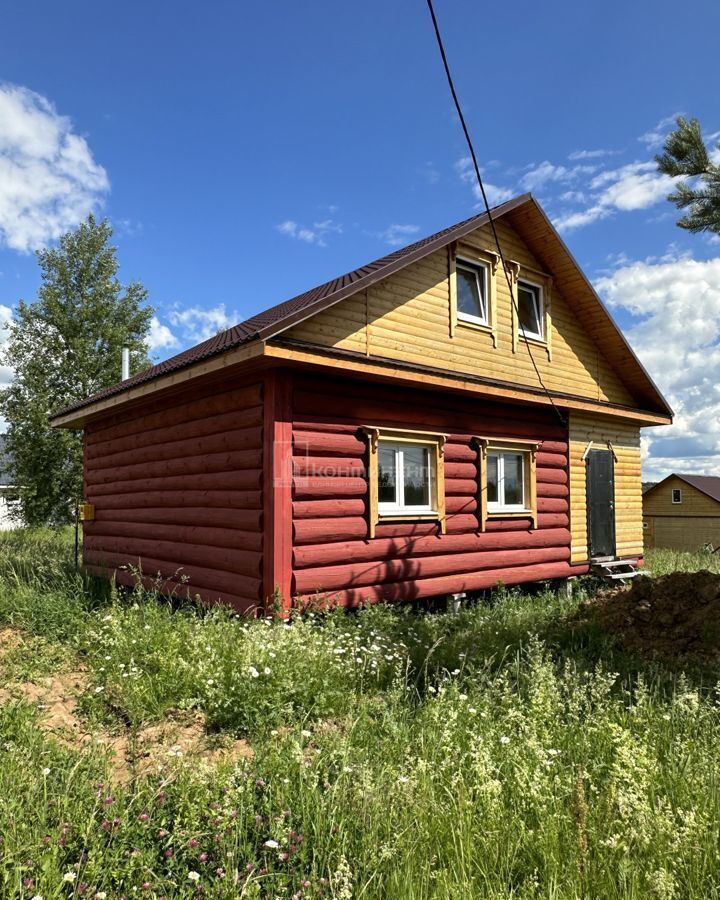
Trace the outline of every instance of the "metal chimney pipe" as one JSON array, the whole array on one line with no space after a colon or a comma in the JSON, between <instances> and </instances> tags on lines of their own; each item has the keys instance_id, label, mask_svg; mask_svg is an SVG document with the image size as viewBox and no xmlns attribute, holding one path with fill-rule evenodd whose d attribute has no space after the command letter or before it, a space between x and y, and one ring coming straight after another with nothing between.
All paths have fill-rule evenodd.
<instances>
[{"instance_id":1,"label":"metal chimney pipe","mask_svg":"<svg viewBox=\"0 0 720 900\"><path fill-rule=\"evenodd\" d=\"M130 352L129 347L125 346L122 349L122 372L121 376L123 381L128 379L130 376Z\"/></svg>"}]
</instances>

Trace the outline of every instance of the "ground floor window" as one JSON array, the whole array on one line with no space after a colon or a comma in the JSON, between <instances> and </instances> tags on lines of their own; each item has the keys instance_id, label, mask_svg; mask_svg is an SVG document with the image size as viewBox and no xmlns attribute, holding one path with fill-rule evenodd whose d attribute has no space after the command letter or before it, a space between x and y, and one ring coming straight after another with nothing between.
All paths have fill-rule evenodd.
<instances>
[{"instance_id":1,"label":"ground floor window","mask_svg":"<svg viewBox=\"0 0 720 900\"><path fill-rule=\"evenodd\" d=\"M528 509L527 494L527 480L526 475L528 456L526 451L519 452L513 451L493 450L489 449L487 456L487 490L488 512L510 511L515 512Z\"/></svg>"},{"instance_id":2,"label":"ground floor window","mask_svg":"<svg viewBox=\"0 0 720 900\"><path fill-rule=\"evenodd\" d=\"M381 522L402 519L438 519L442 533L445 528L444 456L443 451L446 436L442 434L423 433L366 426L363 429L368 436L369 526L370 537L374 536L376 527Z\"/></svg>"},{"instance_id":3,"label":"ground floor window","mask_svg":"<svg viewBox=\"0 0 720 900\"><path fill-rule=\"evenodd\" d=\"M476 441L479 457L479 514L481 529L485 528L487 520L493 517L528 517L535 528L537 521L535 459L538 443L506 439L496 439L477 437Z\"/></svg>"}]
</instances>

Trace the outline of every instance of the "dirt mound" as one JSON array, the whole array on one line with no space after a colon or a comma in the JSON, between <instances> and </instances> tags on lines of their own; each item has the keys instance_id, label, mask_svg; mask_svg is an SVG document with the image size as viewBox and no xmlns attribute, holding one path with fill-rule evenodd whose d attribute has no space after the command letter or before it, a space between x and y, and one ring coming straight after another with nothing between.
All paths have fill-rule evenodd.
<instances>
[{"instance_id":1,"label":"dirt mound","mask_svg":"<svg viewBox=\"0 0 720 900\"><path fill-rule=\"evenodd\" d=\"M705 571L690 573L679 572L655 578L641 576L635 579L630 587L600 593L579 608L577 619L582 622L594 622L617 637L623 646L651 655L666 657L694 656L708 661L720 658L720 575Z\"/></svg>"}]
</instances>

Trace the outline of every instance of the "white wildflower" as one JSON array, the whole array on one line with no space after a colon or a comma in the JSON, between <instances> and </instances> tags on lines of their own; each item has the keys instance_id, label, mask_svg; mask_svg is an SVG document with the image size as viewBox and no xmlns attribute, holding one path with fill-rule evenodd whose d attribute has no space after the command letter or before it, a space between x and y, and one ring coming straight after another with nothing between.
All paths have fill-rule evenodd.
<instances>
[{"instance_id":1,"label":"white wildflower","mask_svg":"<svg viewBox=\"0 0 720 900\"><path fill-rule=\"evenodd\" d=\"M42 773L44 777L47 777L51 772L50 768L45 767L44 769L43 767Z\"/></svg>"},{"instance_id":2,"label":"white wildflower","mask_svg":"<svg viewBox=\"0 0 720 900\"><path fill-rule=\"evenodd\" d=\"M73 871L69 871L64 874L62 879L63 883L74 883L77 877L76 873L72 872Z\"/></svg>"},{"instance_id":3,"label":"white wildflower","mask_svg":"<svg viewBox=\"0 0 720 900\"><path fill-rule=\"evenodd\" d=\"M500 739L501 744L505 744L505 745L510 743L510 737L503 735Z\"/></svg>"},{"instance_id":4,"label":"white wildflower","mask_svg":"<svg viewBox=\"0 0 720 900\"><path fill-rule=\"evenodd\" d=\"M190 871L188 874L188 879L191 881L196 883L199 882L200 878L201 877L199 873L195 871Z\"/></svg>"},{"instance_id":5,"label":"white wildflower","mask_svg":"<svg viewBox=\"0 0 720 900\"><path fill-rule=\"evenodd\" d=\"M270 849L278 849L279 847L279 843L273 839L269 839L264 842L264 846Z\"/></svg>"},{"instance_id":6,"label":"white wildflower","mask_svg":"<svg viewBox=\"0 0 720 900\"><path fill-rule=\"evenodd\" d=\"M248 670L249 674L254 678L258 678L260 673L259 672L255 667L251 666L250 666Z\"/></svg>"}]
</instances>

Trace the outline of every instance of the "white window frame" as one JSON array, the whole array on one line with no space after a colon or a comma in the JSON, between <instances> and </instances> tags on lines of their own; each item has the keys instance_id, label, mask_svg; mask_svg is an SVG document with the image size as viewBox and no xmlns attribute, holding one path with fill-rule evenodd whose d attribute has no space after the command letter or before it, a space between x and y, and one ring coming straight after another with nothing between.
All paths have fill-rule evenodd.
<instances>
[{"instance_id":1,"label":"white window frame","mask_svg":"<svg viewBox=\"0 0 720 900\"><path fill-rule=\"evenodd\" d=\"M484 308L484 316L482 317L462 312L459 308L459 291L456 286L457 319L461 322L466 322L486 326L490 326L489 305L489 292L490 288L489 265L481 261L468 259L467 257L457 256L455 263L457 279L457 269L463 269L474 273L478 287L479 295Z\"/></svg>"},{"instance_id":2,"label":"white window frame","mask_svg":"<svg viewBox=\"0 0 720 900\"><path fill-rule=\"evenodd\" d=\"M490 457L497 456L498 490L498 499L494 501L487 500L487 513L492 514L500 512L517 513L531 513L532 511L529 507L528 498L530 485L528 483L530 475L529 470L529 451L518 448L505 448L489 447L487 451L488 465L488 487L489 485L489 463ZM504 494L504 459L505 455L518 455L522 457L522 489L523 501L518 504L505 503Z\"/></svg>"},{"instance_id":3,"label":"white window frame","mask_svg":"<svg viewBox=\"0 0 720 900\"><path fill-rule=\"evenodd\" d=\"M545 309L544 288L542 284L533 281L527 278L522 277L517 279L517 285L516 298L518 306L517 313L518 335L540 341L546 341L545 332ZM533 332L522 326L520 319L520 288L525 285L537 290L538 306L537 311L537 318L541 332Z\"/></svg>"},{"instance_id":4,"label":"white window frame","mask_svg":"<svg viewBox=\"0 0 720 900\"><path fill-rule=\"evenodd\" d=\"M671 500L672 504L677 505L682 504L683 500L682 499L682 489L678 488L671 488ZM676 494L678 495L678 500L675 499Z\"/></svg>"},{"instance_id":5,"label":"white window frame","mask_svg":"<svg viewBox=\"0 0 720 900\"><path fill-rule=\"evenodd\" d=\"M419 440L385 438L380 436L378 447L378 458L380 449L391 447L395 451L396 493L395 502L378 502L378 512L380 516L413 516L419 514L438 514L432 502L435 495L436 463L436 443ZM408 446L415 447L421 447L427 450L429 463L428 476L428 495L430 499L430 503L426 505L409 505L404 503L404 451Z\"/></svg>"}]
</instances>

